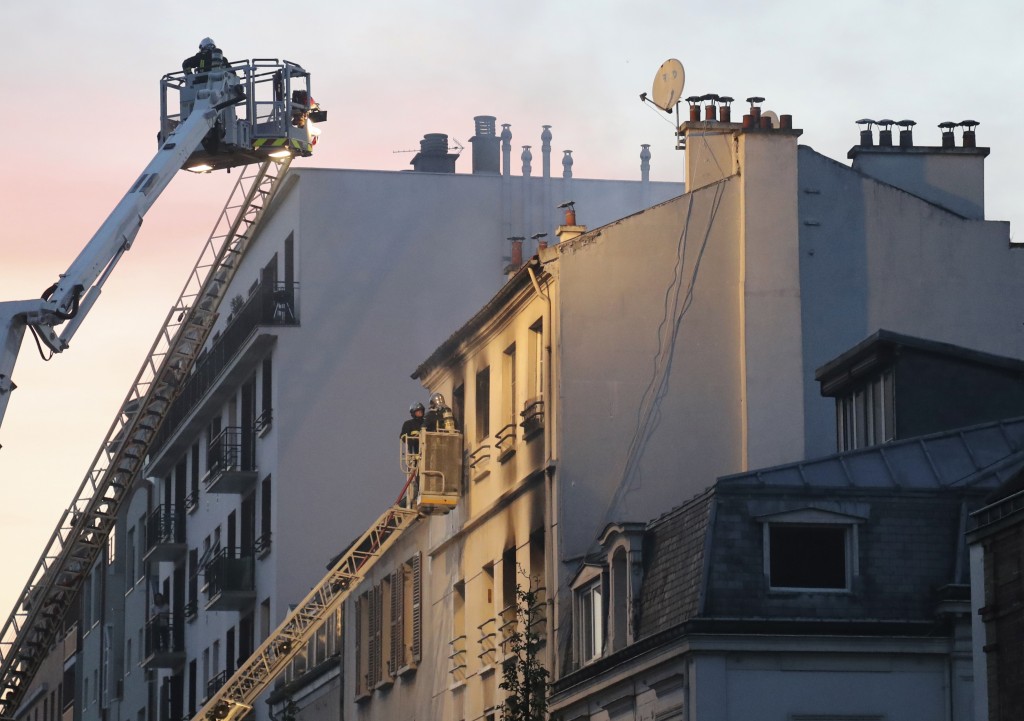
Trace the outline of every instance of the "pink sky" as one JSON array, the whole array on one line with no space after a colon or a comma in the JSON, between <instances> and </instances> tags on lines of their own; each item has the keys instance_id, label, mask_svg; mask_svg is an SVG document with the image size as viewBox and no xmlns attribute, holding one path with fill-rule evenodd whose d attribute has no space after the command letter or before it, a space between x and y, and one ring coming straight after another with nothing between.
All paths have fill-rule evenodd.
<instances>
[{"instance_id":1,"label":"pink sky","mask_svg":"<svg viewBox=\"0 0 1024 721\"><path fill-rule=\"evenodd\" d=\"M541 124L551 124L555 150L574 149L576 177L638 178L640 143L652 144L654 180L679 180L682 164L668 121L638 101L664 59L678 57L687 70L686 94L763 95L766 108L793 115L804 143L841 161L857 139L856 118L915 118L917 144L939 144L938 122L978 119L978 144L993 148L987 163L987 217L1002 220L1024 220L1019 201L1024 148L1019 135L1024 102L1016 84L1024 65L1016 49L1024 11L1000 0L885 3L741 2L722 4L616 0L506 3L397 1L384 3L309 2L292 25L266 21L283 10L280 2L216 3L197 13L183 13L181 3L100 0L51 6L25 3L5 8L0 40L2 109L0 124L7 154L2 173L0 299L34 298L64 270L153 155L157 125L159 76L175 69L203 35L212 35L229 58L276 57L297 61L313 73L313 94L331 114L318 155L307 166L405 169L412 155L392 151L414 148L426 132L445 132L468 147L458 171L466 173L473 115L491 114L512 125L514 147L540 144ZM44 364L27 340L15 376L18 385L0 433L0 610L6 618L65 506L69 505L167 312L226 198L234 176L178 176L147 218L134 249L124 259L68 352Z\"/></svg>"}]
</instances>

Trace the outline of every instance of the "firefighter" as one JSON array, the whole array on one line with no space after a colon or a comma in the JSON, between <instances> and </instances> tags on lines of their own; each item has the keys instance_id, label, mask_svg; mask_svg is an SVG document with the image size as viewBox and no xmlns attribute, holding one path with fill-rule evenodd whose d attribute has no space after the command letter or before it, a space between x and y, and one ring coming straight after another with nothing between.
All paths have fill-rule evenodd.
<instances>
[{"instance_id":1,"label":"firefighter","mask_svg":"<svg viewBox=\"0 0 1024 721\"><path fill-rule=\"evenodd\" d=\"M183 61L182 66L183 71L187 74L195 73L200 74L216 69L227 67L229 62L211 38L207 37L199 43L199 52Z\"/></svg>"},{"instance_id":2,"label":"firefighter","mask_svg":"<svg viewBox=\"0 0 1024 721\"><path fill-rule=\"evenodd\" d=\"M424 425L424 417L425 409L422 403L416 402L409 407L410 418L404 422L401 429L400 436L406 444L406 450L408 455L415 456L419 454L419 437Z\"/></svg>"},{"instance_id":3,"label":"firefighter","mask_svg":"<svg viewBox=\"0 0 1024 721\"><path fill-rule=\"evenodd\" d=\"M446 403L443 394L439 393L433 393L429 400L429 410L426 414L425 419L425 427L427 431L432 431L452 432L457 430L457 426L452 410Z\"/></svg>"}]
</instances>

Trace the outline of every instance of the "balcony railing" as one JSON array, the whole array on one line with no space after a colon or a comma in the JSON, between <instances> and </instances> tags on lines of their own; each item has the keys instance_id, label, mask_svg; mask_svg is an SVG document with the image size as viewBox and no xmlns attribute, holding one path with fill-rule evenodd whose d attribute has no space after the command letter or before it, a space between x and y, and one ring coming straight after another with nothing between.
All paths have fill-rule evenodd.
<instances>
[{"instance_id":1,"label":"balcony railing","mask_svg":"<svg viewBox=\"0 0 1024 721\"><path fill-rule=\"evenodd\" d=\"M146 561L174 561L183 556L187 549L185 542L185 526L183 509L173 505L161 505L150 513L146 527L146 549L144 557Z\"/></svg>"},{"instance_id":2,"label":"balcony railing","mask_svg":"<svg viewBox=\"0 0 1024 721\"><path fill-rule=\"evenodd\" d=\"M206 610L241 610L251 605L255 601L254 558L251 554L243 554L224 549L204 565L204 578L207 597Z\"/></svg>"},{"instance_id":3,"label":"balcony railing","mask_svg":"<svg viewBox=\"0 0 1024 721\"><path fill-rule=\"evenodd\" d=\"M251 489L257 478L254 460L255 452L253 435L249 430L235 425L224 429L209 443L207 458L208 470L203 481L208 492L241 494Z\"/></svg>"},{"instance_id":4,"label":"balcony railing","mask_svg":"<svg viewBox=\"0 0 1024 721\"><path fill-rule=\"evenodd\" d=\"M180 666L185 660L184 636L179 614L173 613L164 613L155 615L146 622L144 635L145 645L145 655L141 666L148 669L163 668L174 668Z\"/></svg>"},{"instance_id":5,"label":"balcony railing","mask_svg":"<svg viewBox=\"0 0 1024 721\"><path fill-rule=\"evenodd\" d=\"M480 446L468 454L466 462L469 470L469 476L474 481L482 480L489 472L492 449L490 443L482 443Z\"/></svg>"},{"instance_id":6,"label":"balcony railing","mask_svg":"<svg viewBox=\"0 0 1024 721\"><path fill-rule=\"evenodd\" d=\"M450 667L449 672L452 685L465 683L467 666L466 661L466 636L463 634L449 641L451 652L449 656L449 661Z\"/></svg>"},{"instance_id":7,"label":"balcony railing","mask_svg":"<svg viewBox=\"0 0 1024 721\"><path fill-rule=\"evenodd\" d=\"M479 648L478 658L480 662L480 667L489 667L494 665L496 661L497 656L497 626L495 618L490 618L482 624L478 626L479 636L478 640Z\"/></svg>"},{"instance_id":8,"label":"balcony railing","mask_svg":"<svg viewBox=\"0 0 1024 721\"><path fill-rule=\"evenodd\" d=\"M519 424L523 429L523 436L524 440L528 440L540 433L544 428L544 421L545 417L544 408L544 401L542 396L538 396L529 399L524 403L524 407L520 415L523 421Z\"/></svg>"},{"instance_id":9,"label":"balcony railing","mask_svg":"<svg viewBox=\"0 0 1024 721\"><path fill-rule=\"evenodd\" d=\"M272 536L271 532L268 531L254 540L254 551L257 557L258 558L262 558L269 553L271 548Z\"/></svg>"},{"instance_id":10,"label":"balcony railing","mask_svg":"<svg viewBox=\"0 0 1024 721\"><path fill-rule=\"evenodd\" d=\"M221 333L197 359L194 370L183 383L179 394L169 409L164 422L152 445L152 451L155 455L212 386L220 374L242 348L258 326L287 326L299 324L296 301L299 283L260 284L237 311Z\"/></svg>"},{"instance_id":11,"label":"balcony railing","mask_svg":"<svg viewBox=\"0 0 1024 721\"><path fill-rule=\"evenodd\" d=\"M206 699L208 700L222 688L230 677L227 671L222 671L208 680L206 684Z\"/></svg>"},{"instance_id":12,"label":"balcony railing","mask_svg":"<svg viewBox=\"0 0 1024 721\"><path fill-rule=\"evenodd\" d=\"M516 425L513 423L509 423L498 431L495 435L495 445L497 452L497 458L499 463L503 463L509 459L515 453Z\"/></svg>"}]
</instances>

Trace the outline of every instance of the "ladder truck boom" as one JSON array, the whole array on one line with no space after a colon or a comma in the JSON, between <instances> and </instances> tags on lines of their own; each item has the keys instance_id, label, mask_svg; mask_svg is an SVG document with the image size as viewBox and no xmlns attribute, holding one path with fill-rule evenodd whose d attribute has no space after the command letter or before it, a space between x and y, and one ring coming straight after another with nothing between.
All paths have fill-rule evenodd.
<instances>
[{"instance_id":1,"label":"ladder truck boom","mask_svg":"<svg viewBox=\"0 0 1024 721\"><path fill-rule=\"evenodd\" d=\"M294 62L268 59L244 61L197 75L172 73L161 79L161 119L157 154L63 276L37 299L0 302L0 423L15 385L10 379L26 329L53 352L64 351L122 254L131 247L144 216L180 168L199 172L245 166L180 296L172 308L103 443L69 507L64 512L7 621L0 628L0 718L13 717L56 638L59 627L117 521L122 504L141 477L145 461L183 381L188 378L217 318L219 307L265 213L280 188L293 156L310 156L319 132L314 123L327 119L309 94L309 74ZM178 103L167 102L177 92Z\"/></svg>"},{"instance_id":2,"label":"ladder truck boom","mask_svg":"<svg viewBox=\"0 0 1024 721\"><path fill-rule=\"evenodd\" d=\"M100 294L103 285L118 261L131 246L141 226L143 218L180 168L216 123L220 108L242 99L241 90L236 84L230 92L224 85L213 85L199 98L191 115L166 138L155 156L67 270L38 300L0 303L3 342L0 354L0 424L13 388L12 373L26 328L31 328L45 345L55 353L63 352ZM59 335L57 327L66 321L67 325Z\"/></svg>"}]
</instances>

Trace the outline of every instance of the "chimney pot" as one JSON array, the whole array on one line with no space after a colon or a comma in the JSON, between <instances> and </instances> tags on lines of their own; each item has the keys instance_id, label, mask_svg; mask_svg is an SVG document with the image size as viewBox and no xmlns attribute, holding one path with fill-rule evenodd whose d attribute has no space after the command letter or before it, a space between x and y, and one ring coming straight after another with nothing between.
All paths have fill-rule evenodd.
<instances>
[{"instance_id":1,"label":"chimney pot","mask_svg":"<svg viewBox=\"0 0 1024 721\"><path fill-rule=\"evenodd\" d=\"M941 148L951 148L955 147L954 128L958 125L950 121L944 121L937 126L942 130L941 143Z\"/></svg>"},{"instance_id":2,"label":"chimney pot","mask_svg":"<svg viewBox=\"0 0 1024 721\"><path fill-rule=\"evenodd\" d=\"M863 118L854 122L862 127L860 133L860 145L863 147L869 147L873 146L873 137L871 128L875 121L871 119Z\"/></svg>"},{"instance_id":3,"label":"chimney pot","mask_svg":"<svg viewBox=\"0 0 1024 721\"><path fill-rule=\"evenodd\" d=\"M976 139L975 128L980 124L976 121L972 120L965 120L960 122L960 125L963 129L963 139L962 143L964 148L976 148Z\"/></svg>"},{"instance_id":4,"label":"chimney pot","mask_svg":"<svg viewBox=\"0 0 1024 721\"><path fill-rule=\"evenodd\" d=\"M901 128L899 134L899 147L913 147L912 127L917 123L912 120L905 119L895 122Z\"/></svg>"},{"instance_id":5,"label":"chimney pot","mask_svg":"<svg viewBox=\"0 0 1024 721\"><path fill-rule=\"evenodd\" d=\"M710 103L705 106L705 121L714 121L717 119L716 114L716 107L714 103Z\"/></svg>"},{"instance_id":6,"label":"chimney pot","mask_svg":"<svg viewBox=\"0 0 1024 721\"><path fill-rule=\"evenodd\" d=\"M793 126L793 120L791 114L783 114L779 116L780 129L785 130L792 130Z\"/></svg>"}]
</instances>

